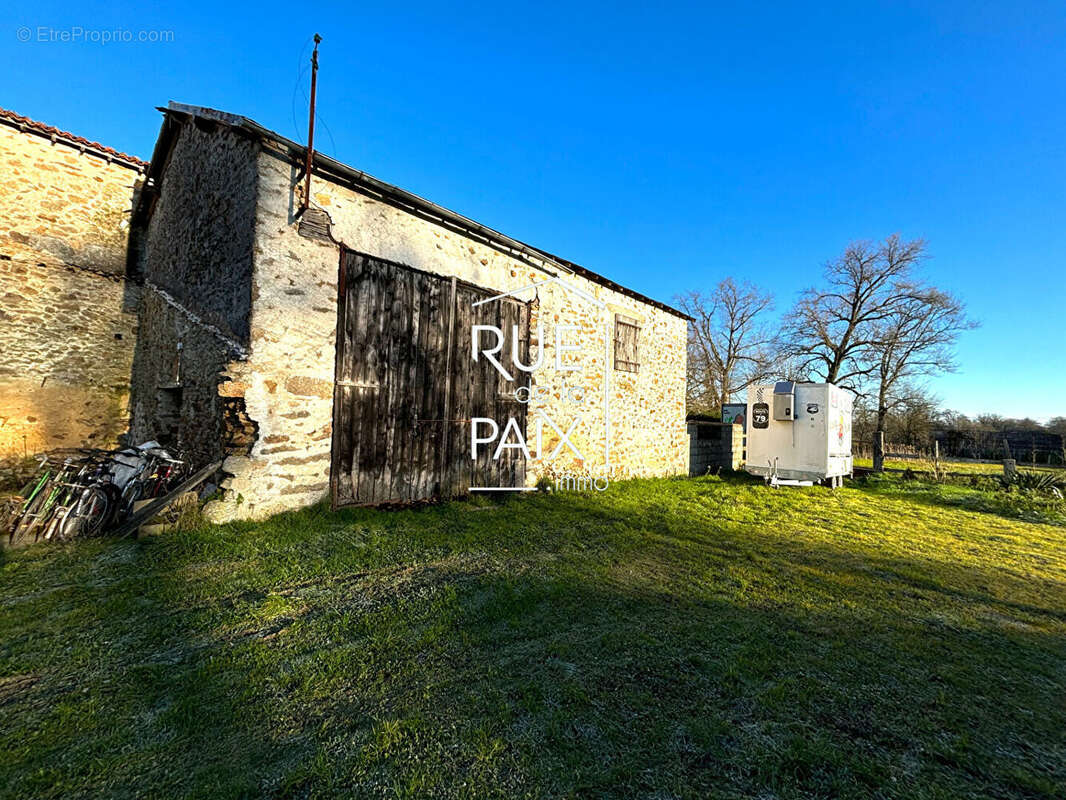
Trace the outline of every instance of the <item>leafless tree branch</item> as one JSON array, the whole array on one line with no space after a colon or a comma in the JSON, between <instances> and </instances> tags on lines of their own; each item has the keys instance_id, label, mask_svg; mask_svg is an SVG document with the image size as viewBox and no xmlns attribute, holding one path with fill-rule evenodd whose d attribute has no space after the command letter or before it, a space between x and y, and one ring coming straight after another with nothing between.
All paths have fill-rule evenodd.
<instances>
[{"instance_id":1,"label":"leafless tree branch","mask_svg":"<svg viewBox=\"0 0 1066 800\"><path fill-rule=\"evenodd\" d=\"M755 382L771 374L777 362L778 343L773 331L765 323L765 317L773 307L773 296L748 283L739 283L727 277L708 296L694 291L677 298L679 308L694 318L689 328L689 365L688 400L690 409L701 411L718 411L723 404Z\"/></svg>"}]
</instances>

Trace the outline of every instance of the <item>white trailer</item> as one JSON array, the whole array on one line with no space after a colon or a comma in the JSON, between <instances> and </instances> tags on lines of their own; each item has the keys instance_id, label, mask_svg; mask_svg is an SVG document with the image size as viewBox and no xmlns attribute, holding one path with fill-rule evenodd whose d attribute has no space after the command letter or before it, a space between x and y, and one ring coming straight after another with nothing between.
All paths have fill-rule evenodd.
<instances>
[{"instance_id":1,"label":"white trailer","mask_svg":"<svg viewBox=\"0 0 1066 800\"><path fill-rule=\"evenodd\" d=\"M851 475L853 468L851 448L853 399L850 393L832 384L781 382L749 387L747 411L747 456L745 468L749 473L763 477L773 484L802 484L822 482L834 487L842 485L843 477Z\"/></svg>"}]
</instances>

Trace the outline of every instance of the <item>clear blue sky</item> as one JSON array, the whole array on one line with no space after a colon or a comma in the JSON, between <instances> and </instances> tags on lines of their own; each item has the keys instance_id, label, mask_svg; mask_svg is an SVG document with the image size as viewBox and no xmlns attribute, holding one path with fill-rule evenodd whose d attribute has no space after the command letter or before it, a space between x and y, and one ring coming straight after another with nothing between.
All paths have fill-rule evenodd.
<instances>
[{"instance_id":1,"label":"clear blue sky","mask_svg":"<svg viewBox=\"0 0 1066 800\"><path fill-rule=\"evenodd\" d=\"M147 159L159 128L158 107L171 99L238 112L302 141L307 111L297 81L313 31L322 33L319 146L337 158L665 301L688 288L707 288L727 274L772 288L783 310L849 240L899 233L929 239L929 278L963 296L984 327L966 335L959 349L960 372L932 384L949 408L1043 418L1066 413L1066 3L947 3L752 4L496 3L484 7L415 2L331 8L300 4L168 4L112 3L98 10L42 1L1 10L0 52L5 66L0 105ZM71 29L173 30L170 44L37 42L40 25L58 32ZM31 42L19 42L19 26L30 28Z\"/></svg>"}]
</instances>

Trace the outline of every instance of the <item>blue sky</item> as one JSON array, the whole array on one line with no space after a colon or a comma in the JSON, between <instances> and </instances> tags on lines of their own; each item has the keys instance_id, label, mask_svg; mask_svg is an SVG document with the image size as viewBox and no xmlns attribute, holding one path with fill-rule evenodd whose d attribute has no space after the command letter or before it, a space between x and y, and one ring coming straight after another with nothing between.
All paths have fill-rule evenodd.
<instances>
[{"instance_id":1,"label":"blue sky","mask_svg":"<svg viewBox=\"0 0 1066 800\"><path fill-rule=\"evenodd\" d=\"M782 311L849 240L899 233L929 241L928 278L962 296L983 328L966 334L958 350L960 370L931 384L946 406L972 414L984 411L1042 418L1066 414L1066 365L1063 318L1066 306L1066 3L979 2L796 5L607 3L361 6L178 4L111 3L100 9L42 2L0 10L0 55L5 65L0 105L147 159L161 121L154 108L172 99L241 113L300 141L305 135L306 44L314 30L322 34L318 147L342 160L664 301L689 288L708 288L728 274L771 288ZM169 43L39 41L76 30L172 30Z\"/></svg>"}]
</instances>

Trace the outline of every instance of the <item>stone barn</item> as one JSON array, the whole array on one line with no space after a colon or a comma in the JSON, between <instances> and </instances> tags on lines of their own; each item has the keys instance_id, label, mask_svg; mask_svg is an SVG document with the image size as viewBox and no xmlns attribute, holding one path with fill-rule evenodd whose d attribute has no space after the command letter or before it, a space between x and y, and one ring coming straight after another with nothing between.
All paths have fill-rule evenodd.
<instances>
[{"instance_id":1,"label":"stone barn","mask_svg":"<svg viewBox=\"0 0 1066 800\"><path fill-rule=\"evenodd\" d=\"M213 519L257 517L330 498L334 506L418 501L482 491L523 491L546 479L559 488L602 488L611 477L687 474L689 445L685 425L686 319L681 312L585 269L315 152L308 197L303 147L239 115L170 103L134 217L131 244L143 295L132 375L131 436L179 444L199 464L223 458L222 496L206 509Z\"/></svg>"},{"instance_id":2,"label":"stone barn","mask_svg":"<svg viewBox=\"0 0 1066 800\"><path fill-rule=\"evenodd\" d=\"M127 246L131 209L147 163L106 146L0 108L0 346L0 459L65 447L115 444L127 426L130 369L135 345L138 287L127 279Z\"/></svg>"}]
</instances>

